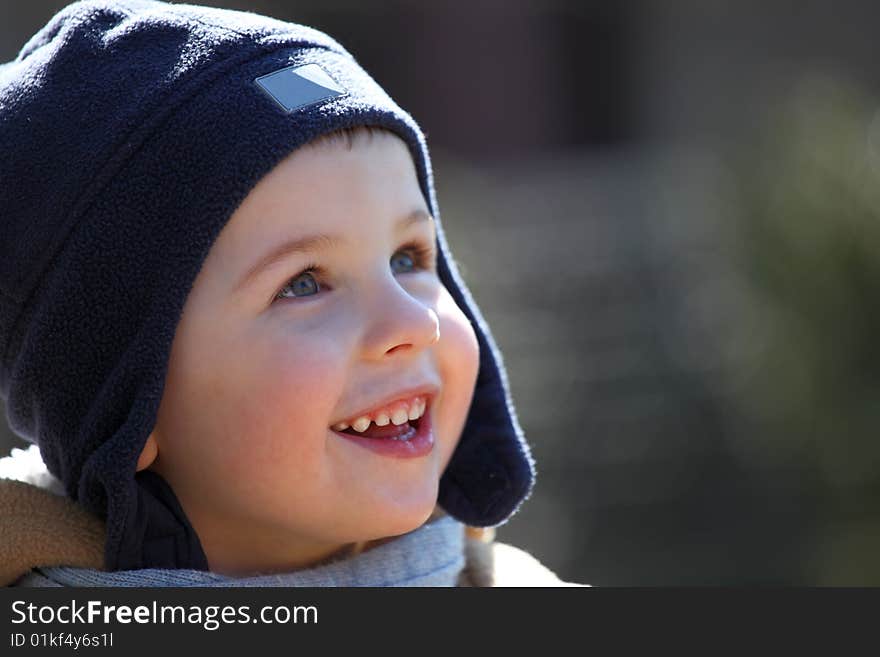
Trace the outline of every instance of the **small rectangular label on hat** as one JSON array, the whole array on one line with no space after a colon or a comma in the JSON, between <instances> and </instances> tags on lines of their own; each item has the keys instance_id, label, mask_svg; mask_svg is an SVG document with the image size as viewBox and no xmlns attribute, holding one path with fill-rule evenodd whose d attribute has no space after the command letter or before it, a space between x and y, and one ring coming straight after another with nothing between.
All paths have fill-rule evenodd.
<instances>
[{"instance_id":1,"label":"small rectangular label on hat","mask_svg":"<svg viewBox=\"0 0 880 657\"><path fill-rule=\"evenodd\" d=\"M288 113L300 108L312 105L324 100L348 94L346 90L330 77L326 71L316 64L309 64L300 66L289 66L256 78L254 82L274 101Z\"/></svg>"}]
</instances>

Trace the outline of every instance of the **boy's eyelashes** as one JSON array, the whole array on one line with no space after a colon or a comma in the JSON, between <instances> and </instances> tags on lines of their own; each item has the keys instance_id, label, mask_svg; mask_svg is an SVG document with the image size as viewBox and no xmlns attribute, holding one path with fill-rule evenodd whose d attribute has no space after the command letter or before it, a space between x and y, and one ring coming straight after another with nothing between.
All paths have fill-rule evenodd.
<instances>
[{"instance_id":1,"label":"boy's eyelashes","mask_svg":"<svg viewBox=\"0 0 880 657\"><path fill-rule=\"evenodd\" d=\"M273 298L273 302L278 301L313 296L321 290L328 277L326 269L315 263L310 263L298 273L286 279L284 286L277 291ZM396 250L391 259L392 266L399 254L406 254L407 258L403 265L407 269L398 273L414 273L420 271L436 272L436 261L437 251L434 245L429 246L422 242L415 241L405 244ZM293 290L295 294L284 294L288 289ZM407 260L411 264L406 264Z\"/></svg>"}]
</instances>

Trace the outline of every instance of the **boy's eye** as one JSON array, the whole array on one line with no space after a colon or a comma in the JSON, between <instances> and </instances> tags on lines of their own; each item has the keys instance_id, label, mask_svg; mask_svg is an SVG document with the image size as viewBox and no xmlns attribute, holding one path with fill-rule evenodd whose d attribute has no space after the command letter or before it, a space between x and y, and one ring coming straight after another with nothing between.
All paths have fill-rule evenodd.
<instances>
[{"instance_id":1,"label":"boy's eye","mask_svg":"<svg viewBox=\"0 0 880 657\"><path fill-rule=\"evenodd\" d=\"M403 267L408 271L416 266L415 260L409 252L405 251L398 251L391 259L392 269L394 269L395 261L403 263ZM398 254L402 257L397 258Z\"/></svg>"},{"instance_id":2,"label":"boy's eye","mask_svg":"<svg viewBox=\"0 0 880 657\"><path fill-rule=\"evenodd\" d=\"M317 281L314 277L314 266L309 268L289 281L289 282L282 291L290 289L293 293L292 296L300 297L304 296L308 296L313 293L317 293L319 286Z\"/></svg>"},{"instance_id":3,"label":"boy's eye","mask_svg":"<svg viewBox=\"0 0 880 657\"><path fill-rule=\"evenodd\" d=\"M411 273L421 268L432 271L435 266L434 248L412 243L404 246L393 255L390 261L392 269L397 273ZM318 293L321 289L320 280L325 280L325 273L318 265L310 264L302 271L291 279L287 283L276 295L276 299L309 297Z\"/></svg>"}]
</instances>

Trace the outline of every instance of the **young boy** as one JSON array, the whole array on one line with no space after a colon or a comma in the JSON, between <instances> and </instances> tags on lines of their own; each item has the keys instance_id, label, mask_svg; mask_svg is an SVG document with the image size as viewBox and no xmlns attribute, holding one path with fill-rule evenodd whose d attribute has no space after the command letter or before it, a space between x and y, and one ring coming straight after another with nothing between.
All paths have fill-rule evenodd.
<instances>
[{"instance_id":1,"label":"young boy","mask_svg":"<svg viewBox=\"0 0 880 657\"><path fill-rule=\"evenodd\" d=\"M490 543L491 533L477 531L509 519L532 489L534 466L514 412L499 351L451 256L441 227L425 138L412 118L397 106L338 43L316 30L244 12L142 0L88 0L63 8L0 72L0 209L0 385L12 429L40 447L6 460L7 476L30 482L0 481L0 582L29 586L52 585L418 585L561 584L554 575L522 551Z\"/></svg>"}]
</instances>

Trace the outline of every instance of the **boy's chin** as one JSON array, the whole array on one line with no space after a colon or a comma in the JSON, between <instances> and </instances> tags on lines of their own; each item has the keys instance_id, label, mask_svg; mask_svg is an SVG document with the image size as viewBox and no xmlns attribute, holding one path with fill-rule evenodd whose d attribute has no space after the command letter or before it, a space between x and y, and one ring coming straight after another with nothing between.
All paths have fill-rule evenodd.
<instances>
[{"instance_id":1,"label":"boy's chin","mask_svg":"<svg viewBox=\"0 0 880 657\"><path fill-rule=\"evenodd\" d=\"M371 536L362 540L374 540L406 534L419 528L435 515L436 503L432 502L416 509L409 509L401 513L390 515L382 519L381 527L376 527L370 532Z\"/></svg>"}]
</instances>

